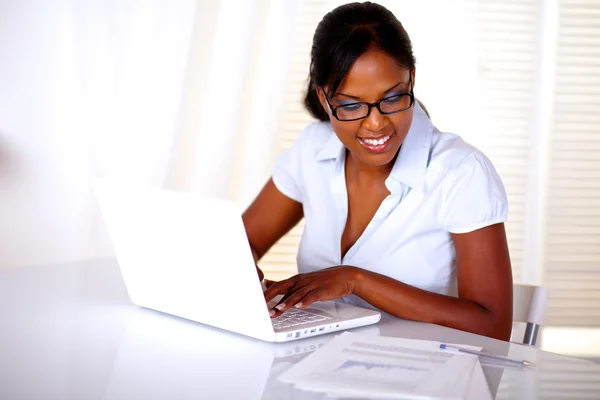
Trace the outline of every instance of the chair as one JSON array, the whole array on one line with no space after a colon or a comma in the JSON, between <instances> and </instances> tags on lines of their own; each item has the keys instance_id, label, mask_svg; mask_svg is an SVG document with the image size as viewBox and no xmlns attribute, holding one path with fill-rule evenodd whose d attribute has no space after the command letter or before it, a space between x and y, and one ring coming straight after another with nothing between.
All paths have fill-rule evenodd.
<instances>
[{"instance_id":1,"label":"chair","mask_svg":"<svg viewBox=\"0 0 600 400\"><path fill-rule=\"evenodd\" d=\"M520 284L513 284L513 322L523 322L527 324L523 340L523 344L535 346L540 328L542 325L545 312L548 295L547 289L541 286L537 286Z\"/></svg>"}]
</instances>

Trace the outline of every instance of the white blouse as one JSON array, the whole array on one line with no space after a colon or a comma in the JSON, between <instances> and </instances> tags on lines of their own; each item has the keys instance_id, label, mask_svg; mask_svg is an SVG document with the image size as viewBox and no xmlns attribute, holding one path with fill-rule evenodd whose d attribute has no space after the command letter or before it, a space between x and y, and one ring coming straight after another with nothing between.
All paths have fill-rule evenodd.
<instances>
[{"instance_id":1,"label":"white blouse","mask_svg":"<svg viewBox=\"0 0 600 400\"><path fill-rule=\"evenodd\" d=\"M339 265L350 265L383 274L406 284L429 291L457 296L455 250L449 233L465 233L506 221L508 210L507 198L503 184L489 159L481 152L454 134L439 132L420 107L415 103L413 121L390 174L385 183L391 194L386 197L363 233L345 255L341 257L341 240L348 212L348 198L345 177L345 148L335 134L330 123L318 122L309 125L300 133L294 145L279 157L273 173L273 182L280 192L303 205L305 224L297 256L298 272L303 273ZM356 305L369 306L357 296L350 296L346 300Z\"/></svg>"}]
</instances>

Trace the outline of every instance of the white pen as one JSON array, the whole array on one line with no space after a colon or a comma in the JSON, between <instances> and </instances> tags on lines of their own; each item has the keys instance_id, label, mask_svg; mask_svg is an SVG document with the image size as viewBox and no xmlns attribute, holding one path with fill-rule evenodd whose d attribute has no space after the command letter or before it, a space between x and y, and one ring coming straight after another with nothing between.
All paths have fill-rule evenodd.
<instances>
[{"instance_id":1,"label":"white pen","mask_svg":"<svg viewBox=\"0 0 600 400\"><path fill-rule=\"evenodd\" d=\"M476 355L480 357L484 357L492 359L499 360L505 362L518 364L524 366L533 366L534 364L528 361L524 360L520 360L512 359L507 357L501 356L485 353L478 351L461 348L444 344L440 344L440 349L469 354Z\"/></svg>"}]
</instances>

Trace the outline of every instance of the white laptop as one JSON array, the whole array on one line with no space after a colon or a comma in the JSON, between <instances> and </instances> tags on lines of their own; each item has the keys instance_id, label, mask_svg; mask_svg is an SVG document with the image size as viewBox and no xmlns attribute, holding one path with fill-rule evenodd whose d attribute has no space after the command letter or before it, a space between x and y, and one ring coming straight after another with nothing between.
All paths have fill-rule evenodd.
<instances>
[{"instance_id":1,"label":"white laptop","mask_svg":"<svg viewBox=\"0 0 600 400\"><path fill-rule=\"evenodd\" d=\"M340 301L318 302L303 310L291 309L276 319L270 318L241 217L241 210L232 202L193 194L98 180L95 188L100 207L130 299L136 305L269 342L283 342L377 323L382 315L377 311L353 306Z\"/></svg>"}]
</instances>

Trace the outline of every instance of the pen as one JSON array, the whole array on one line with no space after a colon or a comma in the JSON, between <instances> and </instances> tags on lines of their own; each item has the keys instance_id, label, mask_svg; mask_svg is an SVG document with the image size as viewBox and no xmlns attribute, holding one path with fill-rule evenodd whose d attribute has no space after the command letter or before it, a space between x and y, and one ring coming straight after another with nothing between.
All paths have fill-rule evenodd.
<instances>
[{"instance_id":1,"label":"pen","mask_svg":"<svg viewBox=\"0 0 600 400\"><path fill-rule=\"evenodd\" d=\"M524 366L533 366L534 364L528 361L524 360L517 360L501 356L494 355L478 351L461 348L444 344L440 344L440 349L448 350L456 352L460 352L468 354L476 355L480 357L484 357L492 359L499 360L505 362L518 364Z\"/></svg>"}]
</instances>

